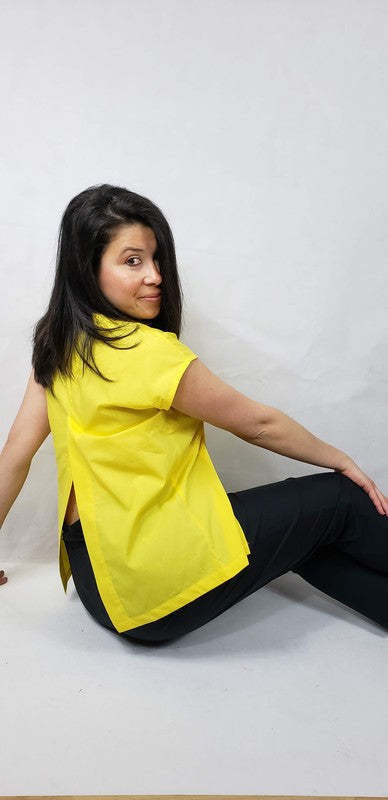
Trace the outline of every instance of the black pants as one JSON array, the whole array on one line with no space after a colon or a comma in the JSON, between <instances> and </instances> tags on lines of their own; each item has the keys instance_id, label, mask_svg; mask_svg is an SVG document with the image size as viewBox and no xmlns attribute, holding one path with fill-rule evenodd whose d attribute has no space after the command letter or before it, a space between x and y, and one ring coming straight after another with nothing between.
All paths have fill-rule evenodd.
<instances>
[{"instance_id":1,"label":"black pants","mask_svg":"<svg viewBox=\"0 0 388 800\"><path fill-rule=\"evenodd\" d=\"M388 517L380 514L366 492L348 478L336 472L321 472L310 475L292 478L228 494L233 510L243 529L250 546L249 565L232 578L179 609L158 620L121 633L116 631L109 618L99 595L79 520L73 524L63 526L63 536L69 556L74 583L80 598L89 613L102 625L125 637L143 642L154 643L177 638L203 625L272 580L291 570L318 589L388 629Z\"/></svg>"}]
</instances>

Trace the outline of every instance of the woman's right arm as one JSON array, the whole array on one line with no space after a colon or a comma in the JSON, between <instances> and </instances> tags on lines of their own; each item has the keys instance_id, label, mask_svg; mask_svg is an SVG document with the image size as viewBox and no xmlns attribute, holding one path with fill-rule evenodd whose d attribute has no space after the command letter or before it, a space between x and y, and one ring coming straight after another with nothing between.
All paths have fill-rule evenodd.
<instances>
[{"instance_id":1,"label":"woman's right arm","mask_svg":"<svg viewBox=\"0 0 388 800\"><path fill-rule=\"evenodd\" d=\"M180 381L171 406L190 416L200 419L232 433L251 444L258 446L299 461L338 471L349 478L366 491L379 513L388 515L388 499L376 486L373 480L367 476L347 454L323 441L286 414L271 406L261 404L239 392L216 376L197 358L189 364Z\"/></svg>"},{"instance_id":2,"label":"woman's right arm","mask_svg":"<svg viewBox=\"0 0 388 800\"><path fill-rule=\"evenodd\" d=\"M180 381L172 403L174 408L190 416L200 419L234 434L249 443L294 459L319 466L334 469L342 469L349 458L345 453L319 439L292 418L276 408L261 404L246 396L227 384L214 374L198 359L198 358L189 364Z\"/></svg>"}]
</instances>

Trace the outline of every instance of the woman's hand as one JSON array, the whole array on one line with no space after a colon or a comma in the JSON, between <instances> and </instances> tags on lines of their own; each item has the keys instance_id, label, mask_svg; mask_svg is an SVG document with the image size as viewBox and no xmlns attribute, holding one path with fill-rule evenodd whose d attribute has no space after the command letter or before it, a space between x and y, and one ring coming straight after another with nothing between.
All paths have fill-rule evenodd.
<instances>
[{"instance_id":1,"label":"woman's hand","mask_svg":"<svg viewBox=\"0 0 388 800\"><path fill-rule=\"evenodd\" d=\"M8 578L5 576L4 575L4 570L0 570L0 585L5 584L7 582Z\"/></svg>"},{"instance_id":2,"label":"woman's hand","mask_svg":"<svg viewBox=\"0 0 388 800\"><path fill-rule=\"evenodd\" d=\"M388 515L388 497L383 494L377 487L372 479L367 476L349 456L347 460L342 468L334 470L339 472L352 480L363 489L367 493L381 515Z\"/></svg>"}]
</instances>

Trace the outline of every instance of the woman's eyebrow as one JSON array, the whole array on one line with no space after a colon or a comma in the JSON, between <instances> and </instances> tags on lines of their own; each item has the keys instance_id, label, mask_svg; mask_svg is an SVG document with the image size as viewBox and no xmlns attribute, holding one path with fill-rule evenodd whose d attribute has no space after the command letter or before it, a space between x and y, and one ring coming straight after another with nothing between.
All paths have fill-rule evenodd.
<instances>
[{"instance_id":1,"label":"woman's eyebrow","mask_svg":"<svg viewBox=\"0 0 388 800\"><path fill-rule=\"evenodd\" d=\"M128 251L141 252L146 252L144 249L140 248L130 247L126 247L120 254L120 256L124 254L124 253ZM156 253L157 249L157 247L155 250Z\"/></svg>"}]
</instances>

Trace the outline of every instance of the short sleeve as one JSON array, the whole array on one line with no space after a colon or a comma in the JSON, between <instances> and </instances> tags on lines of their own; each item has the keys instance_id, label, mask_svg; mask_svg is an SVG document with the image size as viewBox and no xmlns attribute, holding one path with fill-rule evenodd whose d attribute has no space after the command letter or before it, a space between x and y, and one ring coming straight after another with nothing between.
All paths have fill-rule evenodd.
<instances>
[{"instance_id":1,"label":"short sleeve","mask_svg":"<svg viewBox=\"0 0 388 800\"><path fill-rule=\"evenodd\" d=\"M116 341L113 348L100 340L94 343L94 353L98 368L111 382L102 381L89 369L83 384L83 408L89 408L89 417L96 413L110 418L112 407L137 410L155 408L162 410L169 410L181 378L190 363L198 357L189 347L178 339L176 334L140 323L120 342Z\"/></svg>"},{"instance_id":2,"label":"short sleeve","mask_svg":"<svg viewBox=\"0 0 388 800\"><path fill-rule=\"evenodd\" d=\"M155 407L165 410L169 410L182 376L190 363L198 357L190 348L178 339L175 333L159 331L158 341L158 345L155 351L157 357L154 372L152 376L154 399L155 397Z\"/></svg>"}]
</instances>

